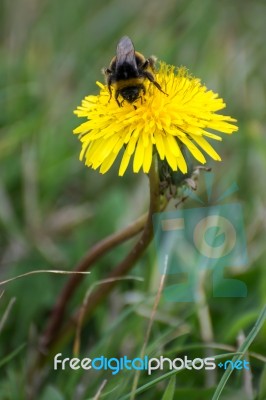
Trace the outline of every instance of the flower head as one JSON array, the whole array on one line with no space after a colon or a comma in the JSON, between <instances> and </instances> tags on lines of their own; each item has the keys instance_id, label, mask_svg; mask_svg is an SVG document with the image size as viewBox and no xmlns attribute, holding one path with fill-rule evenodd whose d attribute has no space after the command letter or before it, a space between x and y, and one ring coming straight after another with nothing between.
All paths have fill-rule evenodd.
<instances>
[{"instance_id":1,"label":"flower head","mask_svg":"<svg viewBox=\"0 0 266 400\"><path fill-rule=\"evenodd\" d=\"M79 117L86 117L87 121L78 126L73 132L78 135L82 144L80 159L85 159L85 164L94 169L100 168L100 173L108 172L121 150L123 154L118 174L122 176L128 167L131 157L133 157L133 170L136 174L142 168L145 173L149 172L153 154L156 150L161 160L166 160L173 172L179 170L183 173L187 173L187 165L181 150L185 145L195 159L204 165L206 161L203 151L215 160L220 161L220 157L206 139L223 140L217 134L211 133L208 129L230 134L238 130L235 119L216 113L226 106L223 100L215 93L207 89L197 78L191 77L184 67L177 69L162 62L156 76L156 80L167 95L160 91L150 81L146 82L146 93L133 104L124 101L120 108L113 96L109 102L109 92L106 86L98 82L97 83L100 88L100 94L96 96L92 95L86 96L82 103L74 112Z\"/></svg>"}]
</instances>

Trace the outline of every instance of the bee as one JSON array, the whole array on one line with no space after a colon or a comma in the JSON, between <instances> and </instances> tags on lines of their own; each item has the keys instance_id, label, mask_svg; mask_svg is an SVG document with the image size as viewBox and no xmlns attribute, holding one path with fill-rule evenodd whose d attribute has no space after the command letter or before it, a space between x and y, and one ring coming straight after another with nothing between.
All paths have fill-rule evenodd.
<instances>
[{"instance_id":1,"label":"bee","mask_svg":"<svg viewBox=\"0 0 266 400\"><path fill-rule=\"evenodd\" d=\"M167 95L162 89L159 83L154 78L156 58L152 56L147 59L140 53L135 51L133 44L130 38L124 35L117 44L116 54L113 58L108 68L103 69L103 73L105 74L108 88L110 95L109 102L112 97L112 88L114 89L115 99L120 108L125 100L129 103L133 103L140 98L142 102L142 94L145 95L146 91L144 83L147 78L151 82L163 93ZM123 100L119 101L119 95Z\"/></svg>"}]
</instances>

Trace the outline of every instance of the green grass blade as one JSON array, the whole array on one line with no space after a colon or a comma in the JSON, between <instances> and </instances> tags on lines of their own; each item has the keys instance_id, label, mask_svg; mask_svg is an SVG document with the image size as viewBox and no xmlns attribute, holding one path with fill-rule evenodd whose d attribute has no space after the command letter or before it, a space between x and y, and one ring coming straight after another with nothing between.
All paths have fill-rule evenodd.
<instances>
[{"instance_id":1,"label":"green grass blade","mask_svg":"<svg viewBox=\"0 0 266 400\"><path fill-rule=\"evenodd\" d=\"M241 345L239 349L240 354L233 357L232 361L234 362L241 359L248 349L250 345L253 341L257 335L263 324L265 320L266 314L266 308L265 306L258 318L253 328L245 340ZM233 369L230 368L225 371L222 378L219 383L213 396L212 400L218 400L233 370Z\"/></svg>"},{"instance_id":2,"label":"green grass blade","mask_svg":"<svg viewBox=\"0 0 266 400\"><path fill-rule=\"evenodd\" d=\"M0 368L13 359L16 355L20 353L22 349L27 345L24 343L8 355L1 360L0 364Z\"/></svg>"},{"instance_id":3,"label":"green grass blade","mask_svg":"<svg viewBox=\"0 0 266 400\"><path fill-rule=\"evenodd\" d=\"M147 390L149 389L158 383L181 372L185 370L185 368L181 368L183 369L176 370L172 370L145 384L137 389L135 393L136 395L142 393ZM216 360L227 358L238 355L243 355L243 353L237 352L225 353L221 355L216 356L212 357ZM131 394L129 393L121 398L120 400L126 400L130 398Z\"/></svg>"},{"instance_id":4,"label":"green grass blade","mask_svg":"<svg viewBox=\"0 0 266 400\"><path fill-rule=\"evenodd\" d=\"M175 389L176 379L175 375L173 376L172 376L167 387L163 396L162 400L172 400L174 399L174 395Z\"/></svg>"}]
</instances>

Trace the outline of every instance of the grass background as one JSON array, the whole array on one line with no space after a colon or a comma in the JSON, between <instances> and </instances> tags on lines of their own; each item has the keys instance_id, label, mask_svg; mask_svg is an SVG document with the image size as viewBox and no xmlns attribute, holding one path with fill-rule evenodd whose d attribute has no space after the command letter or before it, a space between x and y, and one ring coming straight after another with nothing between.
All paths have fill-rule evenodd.
<instances>
[{"instance_id":1,"label":"grass background","mask_svg":"<svg viewBox=\"0 0 266 400\"><path fill-rule=\"evenodd\" d=\"M215 174L214 193L218 193L236 180L240 189L233 199L242 203L248 245L249 263L237 276L248 285L247 298L225 299L212 299L210 284L206 283L206 294L213 327L214 342L236 348L239 331L247 335L258 317L266 298L265 242L265 169L266 164L265 127L265 76L266 72L265 25L266 5L263 0L230 1L192 0L139 1L106 0L97 2L81 0L75 2L18 0L14 3L3 0L0 4L0 110L0 276L2 280L36 269L72 269L75 264L96 241L128 224L145 211L148 204L148 183L146 177L127 172L124 178L117 177L117 165L106 175L87 169L78 159L80 144L71 131L81 122L72 113L85 95L97 93L96 80L103 80L100 70L109 63L119 38L126 34L132 38L136 48L147 56L154 54L160 59L175 65L184 65L208 87L221 95L227 103L227 114L238 119L239 132L214 146L222 156L224 162L211 165ZM2 360L24 344L18 353L0 365L0 399L26 399L27 368L36 347L38 335L44 327L51 309L67 277L47 274L24 278L8 284L0 300L0 312L3 317L12 299L16 299L0 332L0 355ZM90 322L82 328L82 356L137 356L142 346L159 279L154 252L151 248L131 273L144 278L144 282L119 282L107 301L97 308ZM188 353L192 357L204 356L198 309L195 304L167 303L160 301L148 346L149 355L174 358ZM47 376L36 398L41 400L84 399L93 398L105 377L109 379L100 398L118 399L129 393L134 373L124 372L117 375L69 371L54 372L50 362ZM206 376L201 372L182 371L176 375L176 384L172 398L169 387L165 398L210 400L223 373L219 371L214 384L206 388ZM263 362L254 356L251 360L252 372L252 396L245 386L248 378L236 372L222 394L221 399L266 399L265 388L262 384ZM126 244L102 259L89 277L85 278L69 306L68 315L82 302L87 289L113 269L129 248ZM139 399L161 399L169 382L167 378L149 388ZM265 356L265 325L250 346L252 351ZM144 385L163 374L154 372L152 378L142 373L139 384ZM68 355L72 353L70 345L59 350ZM222 354L226 350L215 350L215 354ZM205 190L200 181L200 191ZM228 271L234 277L235 271Z\"/></svg>"}]
</instances>

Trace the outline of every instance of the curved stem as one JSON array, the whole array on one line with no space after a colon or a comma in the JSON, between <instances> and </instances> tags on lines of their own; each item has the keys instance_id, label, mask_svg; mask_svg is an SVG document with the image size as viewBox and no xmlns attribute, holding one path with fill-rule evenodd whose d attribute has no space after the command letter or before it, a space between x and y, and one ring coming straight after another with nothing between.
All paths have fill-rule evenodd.
<instances>
[{"instance_id":1,"label":"curved stem","mask_svg":"<svg viewBox=\"0 0 266 400\"><path fill-rule=\"evenodd\" d=\"M150 189L150 202L148 216L141 236L130 252L127 255L108 276L105 283L102 284L90 297L84 314L85 320L88 319L97 306L108 294L117 283L116 278L123 276L134 266L136 262L142 255L151 241L153 236L152 215L160 210L159 176L158 175L157 159L154 159L149 175ZM80 312L84 312L84 308L81 306L75 313L63 329L57 335L50 338L50 355L55 352L55 350L59 345L61 348L63 343L67 342L72 335L78 322Z\"/></svg>"},{"instance_id":2,"label":"curved stem","mask_svg":"<svg viewBox=\"0 0 266 400\"><path fill-rule=\"evenodd\" d=\"M111 235L100 241L93 246L77 264L74 268L74 272L78 272L90 270L94 267L97 260L113 248L140 233L144 226L147 219L147 213L146 213L129 226L117 233ZM42 336L41 335L40 346L42 352L46 352L55 335L61 327L63 322L63 317L68 303L80 283L84 279L84 275L78 274L73 274L68 280L59 296L50 316L45 330Z\"/></svg>"}]
</instances>

